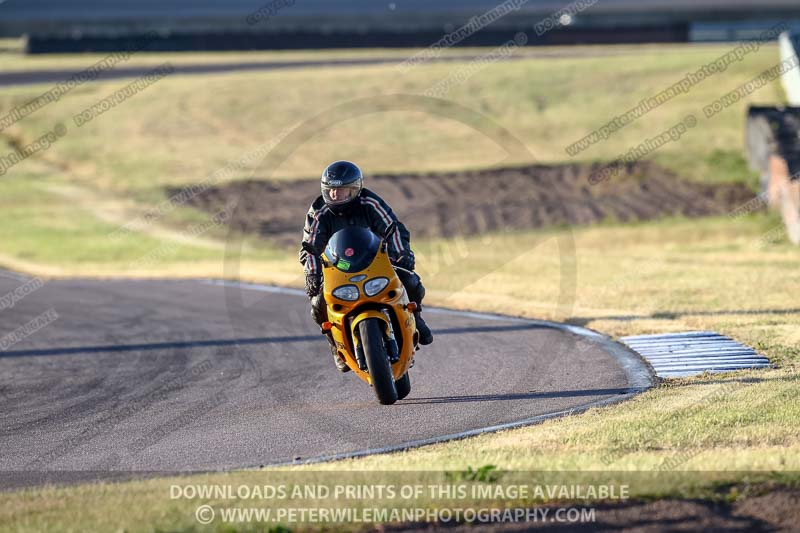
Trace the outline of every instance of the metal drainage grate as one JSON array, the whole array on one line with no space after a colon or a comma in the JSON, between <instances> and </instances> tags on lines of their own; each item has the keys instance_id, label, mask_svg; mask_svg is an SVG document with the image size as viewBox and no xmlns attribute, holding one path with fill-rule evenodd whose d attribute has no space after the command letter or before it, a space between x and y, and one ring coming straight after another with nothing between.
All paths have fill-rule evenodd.
<instances>
[{"instance_id":1,"label":"metal drainage grate","mask_svg":"<svg viewBox=\"0 0 800 533\"><path fill-rule=\"evenodd\" d=\"M709 331L695 331L691 332L651 335L641 335L622 337L621 341L645 358L653 367L658 377L683 377L695 375L705 372L724 372L769 366L769 360L749 347L741 344L728 337Z\"/></svg>"}]
</instances>

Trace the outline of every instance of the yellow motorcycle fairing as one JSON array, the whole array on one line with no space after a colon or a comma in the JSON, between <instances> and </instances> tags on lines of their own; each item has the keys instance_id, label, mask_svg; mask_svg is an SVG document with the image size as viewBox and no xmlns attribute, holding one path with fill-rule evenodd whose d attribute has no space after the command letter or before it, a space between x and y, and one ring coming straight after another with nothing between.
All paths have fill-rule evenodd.
<instances>
[{"instance_id":1,"label":"yellow motorcycle fairing","mask_svg":"<svg viewBox=\"0 0 800 533\"><path fill-rule=\"evenodd\" d=\"M358 365L356 357L356 348L359 342L358 325L369 318L381 320L387 333L390 322L399 348L399 359L391 365L394 379L399 379L407 372L411 364L418 340L413 312L407 306L409 302L404 288L392 266L384 246L381 246L371 264L361 271L344 272L332 264L330 258L323 257L323 289L328 312L328 321L332 324L331 333L340 354L353 372L364 381L371 384L369 373L361 370ZM342 300L333 295L333 291L344 285L355 285L359 292L359 298L354 301ZM389 280L387 286L373 296L367 296L364 286L367 282L378 277L383 277ZM394 315L394 320L389 319L381 309L387 310L390 316ZM358 281L350 281L354 279L362 278Z\"/></svg>"}]
</instances>

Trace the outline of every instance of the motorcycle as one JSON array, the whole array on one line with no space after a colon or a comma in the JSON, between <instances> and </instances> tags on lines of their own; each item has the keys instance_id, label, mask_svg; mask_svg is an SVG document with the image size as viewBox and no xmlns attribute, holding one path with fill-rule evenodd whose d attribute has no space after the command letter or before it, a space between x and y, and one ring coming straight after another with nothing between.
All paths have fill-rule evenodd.
<instances>
[{"instance_id":1,"label":"motorcycle","mask_svg":"<svg viewBox=\"0 0 800 533\"><path fill-rule=\"evenodd\" d=\"M372 386L379 402L385 405L392 404L410 394L411 385L408 370L412 365L419 338L414 315L418 304L409 301L404 287L389 259L387 252L387 240L394 228L389 227L382 239L364 227L348 227L337 232L331 237L321 257L323 268L323 289L329 318L322 326L323 331L332 335L339 355L357 376Z\"/></svg>"}]
</instances>

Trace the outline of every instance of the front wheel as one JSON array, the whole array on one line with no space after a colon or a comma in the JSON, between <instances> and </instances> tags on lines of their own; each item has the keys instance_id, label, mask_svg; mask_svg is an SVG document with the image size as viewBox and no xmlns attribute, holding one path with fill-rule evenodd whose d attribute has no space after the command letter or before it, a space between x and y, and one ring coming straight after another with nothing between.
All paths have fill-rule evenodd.
<instances>
[{"instance_id":1,"label":"front wheel","mask_svg":"<svg viewBox=\"0 0 800 533\"><path fill-rule=\"evenodd\" d=\"M374 390L379 402L385 405L394 404L398 398L398 393L396 389L391 366L386 350L384 341L383 324L379 319L369 318L359 323L358 327L368 369Z\"/></svg>"}]
</instances>

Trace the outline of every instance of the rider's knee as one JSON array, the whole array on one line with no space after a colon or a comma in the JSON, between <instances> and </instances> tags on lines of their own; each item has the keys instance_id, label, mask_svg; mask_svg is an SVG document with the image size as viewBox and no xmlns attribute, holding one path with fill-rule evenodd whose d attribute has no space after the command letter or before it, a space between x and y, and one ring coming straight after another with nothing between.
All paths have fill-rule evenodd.
<instances>
[{"instance_id":1,"label":"rider's knee","mask_svg":"<svg viewBox=\"0 0 800 533\"><path fill-rule=\"evenodd\" d=\"M420 304L425 295L425 290L420 277L416 272L409 272L403 275L401 279L409 295L409 299Z\"/></svg>"}]
</instances>

